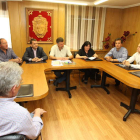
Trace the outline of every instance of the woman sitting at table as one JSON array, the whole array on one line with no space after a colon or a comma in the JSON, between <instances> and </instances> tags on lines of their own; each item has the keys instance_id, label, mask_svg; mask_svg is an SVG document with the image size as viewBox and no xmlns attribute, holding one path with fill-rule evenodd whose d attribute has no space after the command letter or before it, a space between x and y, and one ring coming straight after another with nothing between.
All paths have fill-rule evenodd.
<instances>
[{"instance_id":1,"label":"woman sitting at table","mask_svg":"<svg viewBox=\"0 0 140 140\"><path fill-rule=\"evenodd\" d=\"M87 59L89 57L98 57L98 56L91 47L91 43L88 41L84 42L84 43L81 48L78 52L76 56L76 58L80 58ZM81 71L85 73L85 74L82 79L82 83L83 81L86 85L88 81L89 76L92 80L93 78L94 80L96 71L97 73L100 71L97 69L82 69ZM99 74L96 74L97 79L100 79L101 77Z\"/></svg>"},{"instance_id":2,"label":"woman sitting at table","mask_svg":"<svg viewBox=\"0 0 140 140\"><path fill-rule=\"evenodd\" d=\"M133 57L132 55L129 59L123 61L123 64L127 66L128 66L140 69L140 42L137 48L137 51L134 55L133 53ZM131 62L136 61L136 65L132 64L129 63L133 63Z\"/></svg>"}]
</instances>

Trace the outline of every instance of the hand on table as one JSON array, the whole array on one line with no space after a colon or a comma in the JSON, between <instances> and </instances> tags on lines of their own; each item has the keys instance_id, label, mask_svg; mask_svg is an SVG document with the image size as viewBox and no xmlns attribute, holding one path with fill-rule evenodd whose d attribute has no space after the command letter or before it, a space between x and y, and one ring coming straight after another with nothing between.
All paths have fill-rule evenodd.
<instances>
[{"instance_id":1,"label":"hand on table","mask_svg":"<svg viewBox=\"0 0 140 140\"><path fill-rule=\"evenodd\" d=\"M122 65L130 66L130 65L129 61L124 60L122 63L124 64Z\"/></svg>"},{"instance_id":2,"label":"hand on table","mask_svg":"<svg viewBox=\"0 0 140 140\"><path fill-rule=\"evenodd\" d=\"M109 56L104 58L106 59L106 60L110 62L112 58Z\"/></svg>"}]
</instances>

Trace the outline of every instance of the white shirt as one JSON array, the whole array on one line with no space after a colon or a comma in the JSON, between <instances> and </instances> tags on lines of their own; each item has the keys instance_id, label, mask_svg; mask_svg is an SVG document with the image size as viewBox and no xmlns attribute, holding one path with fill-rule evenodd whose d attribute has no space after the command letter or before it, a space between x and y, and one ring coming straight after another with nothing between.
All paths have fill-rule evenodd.
<instances>
[{"instance_id":1,"label":"white shirt","mask_svg":"<svg viewBox=\"0 0 140 140\"><path fill-rule=\"evenodd\" d=\"M50 54L50 56L58 57L62 57L71 56L72 55L70 51L70 48L68 46L64 45L63 49L59 50L58 45L53 45L55 46L52 46Z\"/></svg>"},{"instance_id":2,"label":"white shirt","mask_svg":"<svg viewBox=\"0 0 140 140\"><path fill-rule=\"evenodd\" d=\"M127 60L125 61L129 61L129 63L133 63L131 62L136 61L136 65L132 64L130 64L132 68L133 67L136 68L140 68L140 53L136 52L136 53L132 55L134 56L132 56Z\"/></svg>"},{"instance_id":3,"label":"white shirt","mask_svg":"<svg viewBox=\"0 0 140 140\"><path fill-rule=\"evenodd\" d=\"M36 54L37 48L36 50L32 48L34 54L34 58L36 58Z\"/></svg>"},{"instance_id":4,"label":"white shirt","mask_svg":"<svg viewBox=\"0 0 140 140\"><path fill-rule=\"evenodd\" d=\"M25 135L30 139L35 139L40 133L43 126L43 123L40 117L35 117L31 118L30 113L23 107L18 104L14 101L15 97L13 98L0 98L0 136L9 135L7 134L16 133Z\"/></svg>"}]
</instances>

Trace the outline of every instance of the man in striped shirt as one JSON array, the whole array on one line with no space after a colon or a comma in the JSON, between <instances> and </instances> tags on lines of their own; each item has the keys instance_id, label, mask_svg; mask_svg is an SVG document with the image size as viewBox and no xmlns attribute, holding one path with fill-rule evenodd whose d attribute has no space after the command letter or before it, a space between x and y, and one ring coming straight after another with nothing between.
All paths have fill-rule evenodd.
<instances>
[{"instance_id":1,"label":"man in striped shirt","mask_svg":"<svg viewBox=\"0 0 140 140\"><path fill-rule=\"evenodd\" d=\"M0 121L0 136L8 135L9 134L16 133L25 135L30 139L35 139L40 133L43 126L43 123L41 118L40 117L40 116L47 111L44 110L39 108L35 109L33 119L31 116L27 109L26 109L15 102L14 100L20 88L21 79L21 75L23 71L22 69L17 63L13 62L1 62L0 65Z\"/></svg>"}]
</instances>

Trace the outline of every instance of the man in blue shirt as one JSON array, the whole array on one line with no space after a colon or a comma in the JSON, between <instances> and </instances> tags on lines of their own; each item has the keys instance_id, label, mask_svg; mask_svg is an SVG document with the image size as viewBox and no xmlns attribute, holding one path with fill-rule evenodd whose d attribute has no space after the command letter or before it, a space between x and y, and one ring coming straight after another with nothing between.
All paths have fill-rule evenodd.
<instances>
[{"instance_id":1,"label":"man in blue shirt","mask_svg":"<svg viewBox=\"0 0 140 140\"><path fill-rule=\"evenodd\" d=\"M0 38L0 61L4 62L9 61L18 62L16 63L21 63L22 61L22 59L16 56L16 55L11 48L8 48L8 46L7 42L4 38Z\"/></svg>"},{"instance_id":2,"label":"man in blue shirt","mask_svg":"<svg viewBox=\"0 0 140 140\"><path fill-rule=\"evenodd\" d=\"M122 62L127 59L128 53L127 49L123 47L122 46L123 41L122 40L121 38L117 38L115 41L115 47L110 50L105 56L105 59L108 61L114 62L112 61L118 62Z\"/></svg>"},{"instance_id":3,"label":"man in blue shirt","mask_svg":"<svg viewBox=\"0 0 140 140\"><path fill-rule=\"evenodd\" d=\"M122 47L122 44L123 42L121 38L117 38L115 41L115 47L110 50L105 56L105 59L110 62L122 62L127 59L128 55L128 52L126 48ZM118 80L114 78L116 83L115 85L117 86L120 84L120 80L119 82ZM113 77L108 74L107 75L107 76L113 78Z\"/></svg>"}]
</instances>

